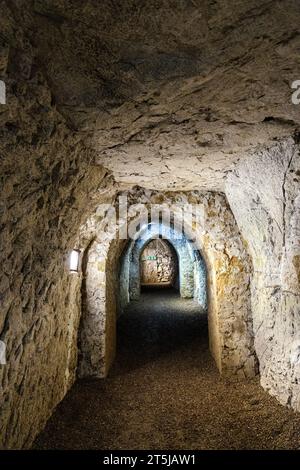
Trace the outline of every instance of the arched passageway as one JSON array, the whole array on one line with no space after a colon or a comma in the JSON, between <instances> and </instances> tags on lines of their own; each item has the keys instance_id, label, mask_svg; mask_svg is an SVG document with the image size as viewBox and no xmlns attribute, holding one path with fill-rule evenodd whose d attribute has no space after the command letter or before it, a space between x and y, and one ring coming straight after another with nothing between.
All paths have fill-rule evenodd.
<instances>
[{"instance_id":1,"label":"arched passageway","mask_svg":"<svg viewBox=\"0 0 300 470\"><path fill-rule=\"evenodd\" d=\"M142 226L136 238L130 241L108 236L95 223L95 234L86 251L85 288L85 303L81 326L81 352L79 372L82 377L108 377L104 380L81 381L76 384L50 421L45 431L36 443L37 448L69 448L72 441L72 448L169 448L173 446L177 448L228 449L270 447L279 448L291 431L295 417L289 413L291 426L284 428L287 415L271 397L264 393L253 376L255 372L249 303L249 287L251 264L230 211L221 203L221 195L211 195L198 197L211 216L205 230L198 230L196 244L190 242L188 235L176 246L176 229L168 234L168 243L174 243L179 263L179 292L176 298L167 298L164 291L153 301L152 293L144 294L141 290L139 262L145 246L156 236L167 234L163 226L145 227L135 213L132 219ZM81 414L72 420L74 404ZM297 447L296 438L293 434L288 445ZM285 431L274 436L271 431L279 427ZM208 323L206 315L201 315L202 306L208 309ZM234 381L220 380L219 374ZM246 382L236 383L239 378L246 378ZM236 426L236 421L243 422L246 426ZM68 429L72 421L72 437ZM84 420L86 427L79 426ZM87 396L91 405L86 404Z\"/></svg>"},{"instance_id":2,"label":"arched passageway","mask_svg":"<svg viewBox=\"0 0 300 470\"><path fill-rule=\"evenodd\" d=\"M198 341L199 351L203 348L208 350L207 303L207 285L205 264L198 250L192 248L192 244L184 234L181 238L173 225L171 229L162 223L150 223L137 233L137 237L126 246L122 253L120 262L119 315L117 327L117 363L122 362L130 369L138 363L142 366L146 362L156 362L161 355L169 356L170 366L177 361L176 355L180 353L182 345L192 348L193 341ZM161 369L157 373L165 374L165 370ZM125 356L127 360L123 362Z\"/></svg>"},{"instance_id":3,"label":"arched passageway","mask_svg":"<svg viewBox=\"0 0 300 470\"><path fill-rule=\"evenodd\" d=\"M120 257L120 270L119 274L120 284L120 289L118 297L119 301L119 313L123 313L122 312L130 300L138 300L141 292L142 278L141 264L145 262L150 262L155 261L156 266L159 270L162 266L157 266L157 257L161 258L155 248L150 256L150 260L142 260L144 250L151 246L165 246L168 252L167 261L167 266L173 260L174 275L173 286L179 291L181 298L194 298L200 305L203 309L207 309L207 275L205 262L200 252L197 248L188 238L185 234L179 233L175 226L167 227L162 223L152 223L143 227L137 234L136 238L128 243Z\"/></svg>"},{"instance_id":4,"label":"arched passageway","mask_svg":"<svg viewBox=\"0 0 300 470\"><path fill-rule=\"evenodd\" d=\"M160 199L166 207L171 209L175 221L180 200L184 203L195 200L203 213L203 222L195 229L187 223L183 237L176 224L169 226L156 222L149 225L148 220L140 210L140 205L132 203L129 210L128 227L140 227L133 238L129 240L120 237L122 225L115 230L104 230L108 223L101 218L101 224L97 225L98 218L93 219L95 237L88 246L85 279L85 297L80 330L80 359L78 371L80 377L90 376L105 377L114 361L116 346L116 321L131 300L137 300L140 295L140 281L139 262L141 251L146 242L161 235L170 241L179 255L179 286L180 296L184 298L193 298L204 308L208 308L209 343L211 353L221 374L238 378L252 377L257 371L253 342L249 282L251 267L250 260L240 237L236 224L221 195L215 194L199 194L166 195L155 192L151 195L144 194L146 208ZM92 228L87 224L88 234Z\"/></svg>"},{"instance_id":5,"label":"arched passageway","mask_svg":"<svg viewBox=\"0 0 300 470\"><path fill-rule=\"evenodd\" d=\"M178 301L194 302L198 308L207 304L210 355L207 360L218 372L208 380L211 392L203 401L203 408L220 410L217 403L208 401L215 390L229 417L231 396L239 400L232 388L218 388L218 379L250 380L259 371L261 385L283 405L300 412L300 29L300 0L162 0L0 0L0 416L0 449L28 448L78 378L107 378L85 401L102 407L105 397L130 410L130 395L123 401L114 369L122 366L116 359L117 329L125 317L123 313L141 299L140 277L137 271L125 272L140 247L119 236L122 222L149 223L138 212L142 205L194 203L202 206L206 221L194 231L198 253L189 242L175 248L179 258ZM199 408L195 417L201 427L194 428L193 411L196 396L199 403L207 390L201 386L203 354L195 348L190 367L177 360L188 389L185 405L193 434L180 442L188 448L193 445L193 437L211 425L227 435L233 427L229 419L204 422ZM248 428L254 445L264 446L264 433L256 443L255 435L284 427L282 422L275 428L269 420L268 427L252 412L250 403L242 400L234 422L240 434ZM158 445L163 405L156 420L140 433L154 445ZM118 214L116 236L104 230L108 208L102 212L101 205L111 206ZM174 377L172 390L161 376L160 387L180 404L180 377ZM70 251L80 254L78 270L69 268ZM126 192L130 214L124 214L117 199ZM106 425L116 443L125 444L118 436L118 428ZM162 392L154 381L151 396L158 402ZM126 250L130 262L120 271L121 256ZM178 418L184 432L189 433L183 415L178 408ZM203 264L206 269L206 290L199 272ZM149 438L151 427L158 433L155 442ZM120 408L120 427L128 419ZM177 420L173 416L168 430L172 434ZM142 392L147 386L132 375ZM133 398L137 391L127 383ZM220 447L217 435L210 441ZM149 383L151 369L144 370ZM266 408L266 414L273 415L274 409ZM148 403L146 394L139 404ZM116 412L108 406L110 417ZM160 441L168 447L167 437ZM288 437L285 447L292 445Z\"/></svg>"},{"instance_id":6,"label":"arched passageway","mask_svg":"<svg viewBox=\"0 0 300 470\"><path fill-rule=\"evenodd\" d=\"M66 449L71 447L77 449L184 449L233 449L280 448L289 438L289 446L295 448L299 445L293 428L299 421L292 412L288 412L290 421L287 427L287 412L259 387L256 378L238 384L234 381L220 380L219 373L209 349L207 313L194 298L183 298L171 289L161 289L157 291L141 291L139 297L129 302L117 322L117 354L106 380L86 380L77 382L61 404L36 442L35 449ZM236 420L246 426L236 426Z\"/></svg>"}]
</instances>

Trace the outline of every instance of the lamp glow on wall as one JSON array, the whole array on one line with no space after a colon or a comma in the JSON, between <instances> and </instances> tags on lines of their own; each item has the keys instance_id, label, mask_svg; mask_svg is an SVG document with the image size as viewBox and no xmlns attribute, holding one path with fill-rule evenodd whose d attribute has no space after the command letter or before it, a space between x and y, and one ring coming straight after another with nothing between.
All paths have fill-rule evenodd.
<instances>
[{"instance_id":1,"label":"lamp glow on wall","mask_svg":"<svg viewBox=\"0 0 300 470\"><path fill-rule=\"evenodd\" d=\"M79 267L80 250L74 249L70 252L69 265L70 272L74 273L78 273Z\"/></svg>"}]
</instances>

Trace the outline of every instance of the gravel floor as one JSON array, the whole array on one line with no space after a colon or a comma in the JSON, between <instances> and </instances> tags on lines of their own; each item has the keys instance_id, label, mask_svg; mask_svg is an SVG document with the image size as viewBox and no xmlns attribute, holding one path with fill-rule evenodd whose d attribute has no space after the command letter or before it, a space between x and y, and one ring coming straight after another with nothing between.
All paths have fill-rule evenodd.
<instances>
[{"instance_id":1,"label":"gravel floor","mask_svg":"<svg viewBox=\"0 0 300 470\"><path fill-rule=\"evenodd\" d=\"M282 407L276 400L263 391L256 379L240 383L230 383L220 378L208 350L207 321L206 316L193 301L180 299L173 291L145 292L139 302L131 302L129 310L119 319L118 330L119 340L117 358L109 376L106 380L82 380L77 382L60 405L35 443L33 448L40 449L238 449L300 449L300 415Z\"/></svg>"}]
</instances>

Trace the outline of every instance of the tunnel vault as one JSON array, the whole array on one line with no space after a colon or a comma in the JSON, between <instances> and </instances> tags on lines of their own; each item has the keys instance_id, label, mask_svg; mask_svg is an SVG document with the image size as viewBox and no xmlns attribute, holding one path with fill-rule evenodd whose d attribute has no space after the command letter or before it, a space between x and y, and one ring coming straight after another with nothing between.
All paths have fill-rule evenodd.
<instances>
[{"instance_id":1,"label":"tunnel vault","mask_svg":"<svg viewBox=\"0 0 300 470\"><path fill-rule=\"evenodd\" d=\"M103 217L95 212L98 204L113 201L117 191L130 188L131 206L163 200L167 203L185 199L203 204L208 223L198 234L198 248L206 266L211 349L222 374L243 377L254 373L257 355L262 386L283 404L300 411L300 168L299 147L300 113L292 98L296 90L291 85L300 78L299 0L258 0L223 2L148 0L144 2L117 0L92 1L4 0L1 4L0 27L0 79L6 91L6 104L0 104L1 216L0 340L5 346L6 364L1 365L0 448L28 447L76 379L76 373L101 377L106 374L113 359L119 281L116 273L126 242L113 240L102 228ZM83 271L70 275L68 257L74 247L84 252Z\"/></svg>"},{"instance_id":2,"label":"tunnel vault","mask_svg":"<svg viewBox=\"0 0 300 470\"><path fill-rule=\"evenodd\" d=\"M195 298L204 310L207 306L207 297L206 293L207 287L205 262L198 249L194 249L193 245L185 236L181 237L175 227L167 227L162 223L149 224L148 226L139 232L137 239L129 242L121 257L120 264L120 276L119 311L122 312L130 300L136 300L140 297L141 286L140 259L145 246L153 240L161 238L167 241L173 249L178 260L179 277L178 282L178 289L182 298Z\"/></svg>"},{"instance_id":3,"label":"tunnel vault","mask_svg":"<svg viewBox=\"0 0 300 470\"><path fill-rule=\"evenodd\" d=\"M195 258L195 263L199 263L203 256L206 268L207 301L210 349L220 372L223 376L241 378L254 376L256 372L256 359L253 345L252 322L250 306L250 290L251 262L237 228L235 221L223 195L216 193L194 193L181 193L179 197L184 201L193 201L202 206L205 214L206 223L202 230L198 230L194 242L198 252ZM138 260L144 244L138 240L131 241L131 253L127 241L102 229L107 226L103 221L94 227L96 236L86 252L85 285L80 337L80 361L78 370L79 376L105 377L108 373L115 356L116 344L116 323L118 314L122 314L122 309L130 299L128 293L131 289L135 298L139 295L139 274L125 276L120 260L133 255ZM147 204L155 203L159 199L169 206L175 202L175 195L153 192L147 199ZM137 225L143 223L139 211L139 205L132 202L131 213L136 209L136 214L129 219ZM206 302L202 288L198 285L196 297L199 303ZM186 227L187 236L192 227ZM128 298L123 298L126 291Z\"/></svg>"}]
</instances>

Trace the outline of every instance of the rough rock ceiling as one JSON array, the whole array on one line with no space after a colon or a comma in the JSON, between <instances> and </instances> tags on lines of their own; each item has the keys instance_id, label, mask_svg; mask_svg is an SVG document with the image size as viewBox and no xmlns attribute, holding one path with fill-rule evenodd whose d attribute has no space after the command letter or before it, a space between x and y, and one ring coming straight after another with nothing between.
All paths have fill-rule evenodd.
<instances>
[{"instance_id":1,"label":"rough rock ceiling","mask_svg":"<svg viewBox=\"0 0 300 470\"><path fill-rule=\"evenodd\" d=\"M89 0L37 0L29 2L18 0L16 4L22 21L31 27L31 35L47 74L58 107L76 129L87 134L98 153L98 162L105 165L124 186L138 185L158 189L222 189L224 178L234 162L257 147L294 132L300 125L300 108L291 103L291 83L300 78L300 0Z\"/></svg>"}]
</instances>

